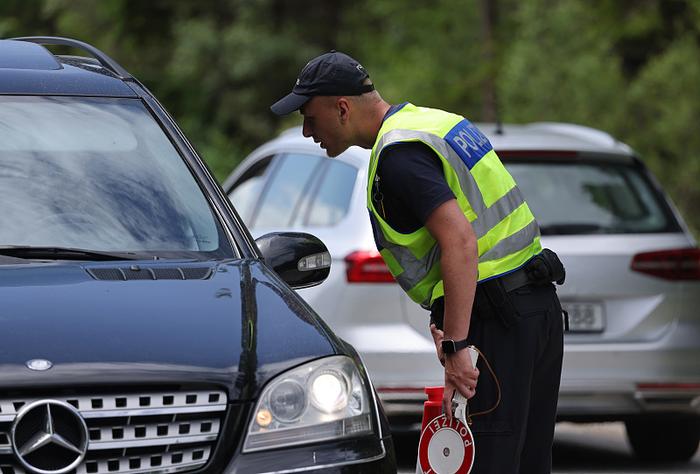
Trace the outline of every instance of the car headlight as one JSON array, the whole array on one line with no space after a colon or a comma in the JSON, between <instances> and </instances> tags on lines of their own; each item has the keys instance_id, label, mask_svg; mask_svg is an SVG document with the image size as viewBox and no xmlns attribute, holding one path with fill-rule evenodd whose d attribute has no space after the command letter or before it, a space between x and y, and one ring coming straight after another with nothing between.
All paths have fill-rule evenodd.
<instances>
[{"instance_id":1,"label":"car headlight","mask_svg":"<svg viewBox=\"0 0 700 474\"><path fill-rule=\"evenodd\" d=\"M366 386L353 360L345 356L334 356L311 362L280 375L264 389L258 402L248 429L243 451L248 452L342 438L372 432L371 411L371 399Z\"/></svg>"}]
</instances>

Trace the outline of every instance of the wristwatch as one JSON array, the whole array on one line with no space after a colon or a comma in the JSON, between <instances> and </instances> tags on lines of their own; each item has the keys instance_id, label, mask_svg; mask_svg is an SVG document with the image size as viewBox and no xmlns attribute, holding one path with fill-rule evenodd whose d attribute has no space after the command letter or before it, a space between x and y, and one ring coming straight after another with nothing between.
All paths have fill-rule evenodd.
<instances>
[{"instance_id":1,"label":"wristwatch","mask_svg":"<svg viewBox=\"0 0 700 474\"><path fill-rule=\"evenodd\" d=\"M455 341L451 339L444 339L441 343L443 354L451 354L455 353L460 350L465 349L468 345L467 339L459 341Z\"/></svg>"}]
</instances>

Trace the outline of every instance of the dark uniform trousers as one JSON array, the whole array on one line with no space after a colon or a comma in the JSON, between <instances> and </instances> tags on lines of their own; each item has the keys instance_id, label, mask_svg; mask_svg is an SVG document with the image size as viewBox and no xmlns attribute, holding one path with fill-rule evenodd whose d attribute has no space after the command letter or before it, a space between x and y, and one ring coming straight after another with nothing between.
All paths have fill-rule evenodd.
<instances>
[{"instance_id":1,"label":"dark uniform trousers","mask_svg":"<svg viewBox=\"0 0 700 474\"><path fill-rule=\"evenodd\" d=\"M493 368L501 388L501 400L496 410L488 414L472 416L471 428L475 442L475 458L472 474L538 474L551 472L553 438L563 353L563 324L561 307L553 283L540 286L528 285L507 293L515 310L507 326L489 310L487 314L475 304L470 325L468 340L480 350ZM497 385L481 357L477 365L480 371L476 394L469 402L469 411L472 415L493 407L497 399Z\"/></svg>"}]
</instances>

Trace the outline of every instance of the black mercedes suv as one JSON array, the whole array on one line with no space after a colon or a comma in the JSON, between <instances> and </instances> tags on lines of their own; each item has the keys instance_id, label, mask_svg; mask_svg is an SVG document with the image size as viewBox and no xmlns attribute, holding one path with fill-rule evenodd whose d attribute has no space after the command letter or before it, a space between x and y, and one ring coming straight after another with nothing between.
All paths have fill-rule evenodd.
<instances>
[{"instance_id":1,"label":"black mercedes suv","mask_svg":"<svg viewBox=\"0 0 700 474\"><path fill-rule=\"evenodd\" d=\"M168 113L140 82L105 54L88 44L66 38L34 37L0 41L0 473L90 473L395 472L393 448L384 417L363 364L352 347L336 337L292 289L317 285L329 275L330 259L325 245L308 234L276 233L253 240L211 174ZM63 45L88 56L55 56L45 45Z\"/></svg>"}]
</instances>

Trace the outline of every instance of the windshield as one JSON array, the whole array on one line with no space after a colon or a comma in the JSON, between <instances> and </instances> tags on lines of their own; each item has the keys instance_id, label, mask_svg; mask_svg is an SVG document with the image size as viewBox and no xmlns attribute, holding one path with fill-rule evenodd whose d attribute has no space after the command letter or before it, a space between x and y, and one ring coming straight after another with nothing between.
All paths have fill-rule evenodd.
<instances>
[{"instance_id":1,"label":"windshield","mask_svg":"<svg viewBox=\"0 0 700 474\"><path fill-rule=\"evenodd\" d=\"M541 228L542 234L614 234L667 232L678 231L678 225L659 195L639 168L630 164L591 160L590 162L506 162L506 166L515 179L523 193Z\"/></svg>"},{"instance_id":2,"label":"windshield","mask_svg":"<svg viewBox=\"0 0 700 474\"><path fill-rule=\"evenodd\" d=\"M206 199L185 163L139 99L30 97L0 97L0 246L66 247L95 250L143 253L156 256L201 258L231 256L232 251Z\"/></svg>"}]
</instances>

